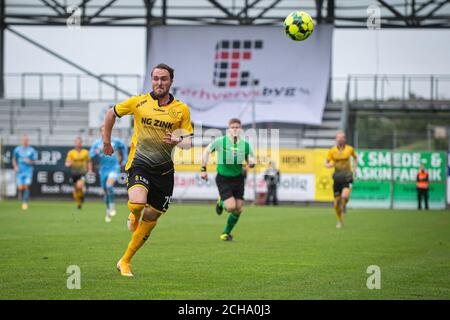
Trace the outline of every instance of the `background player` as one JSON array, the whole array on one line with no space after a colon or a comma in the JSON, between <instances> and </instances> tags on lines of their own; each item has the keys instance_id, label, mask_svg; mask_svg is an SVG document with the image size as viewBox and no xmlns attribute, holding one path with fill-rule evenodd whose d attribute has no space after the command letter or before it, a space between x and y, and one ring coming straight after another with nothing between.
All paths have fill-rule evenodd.
<instances>
[{"instance_id":1,"label":"background player","mask_svg":"<svg viewBox=\"0 0 450 320\"><path fill-rule=\"evenodd\" d=\"M89 173L93 173L93 168L92 159L97 158L99 162L99 175L101 186L104 191L104 199L106 206L105 222L110 222L112 217L116 215L115 205L114 186L120 172L121 166L127 162L128 154L127 147L119 138L111 138L111 144L116 152L110 155L105 155L103 152L103 138L98 138L92 145L89 152ZM104 126L101 126L100 131L102 137L104 136Z\"/></svg>"},{"instance_id":2,"label":"background player","mask_svg":"<svg viewBox=\"0 0 450 320\"><path fill-rule=\"evenodd\" d=\"M78 136L75 141L74 149L69 151L66 157L65 166L70 167L71 173L71 181L74 187L73 194L74 200L76 201L78 210L79 208L80 210L84 201L84 187L85 175L88 169L89 155L89 151L86 149L82 149L82 139Z\"/></svg>"},{"instance_id":3,"label":"background player","mask_svg":"<svg viewBox=\"0 0 450 320\"><path fill-rule=\"evenodd\" d=\"M16 174L16 183L18 191L18 196L22 201L22 209L24 210L28 209L28 204L30 192L29 187L31 185L33 177L33 166L37 158L37 153L35 149L29 145L29 139L27 135L23 135L21 141L21 145L16 147L13 152L12 162L14 170Z\"/></svg>"},{"instance_id":4,"label":"background player","mask_svg":"<svg viewBox=\"0 0 450 320\"><path fill-rule=\"evenodd\" d=\"M336 228L340 228L343 227L343 214L346 210L346 206L349 200L353 179L353 174L357 168L357 157L353 147L346 144L346 137L344 131L339 131L336 135L336 145L329 150L325 163L325 167L330 168L334 167L333 182L333 188L335 200L334 201L334 207L336 212L337 220ZM354 159L352 168L351 158Z\"/></svg>"},{"instance_id":5,"label":"background player","mask_svg":"<svg viewBox=\"0 0 450 320\"><path fill-rule=\"evenodd\" d=\"M224 241L230 241L233 239L231 232L238 221L241 214L244 203L245 177L243 173L243 162L247 161L249 167L252 168L256 165L252 150L247 140L240 138L241 128L241 120L234 118L229 121L228 126L227 134L217 138L208 145L203 154L201 173L201 178L207 181L208 177L206 170L209 157L211 153L217 151L217 169L216 182L219 193L219 199L216 208L216 213L221 214L224 207L230 213L223 233L219 238Z\"/></svg>"},{"instance_id":6,"label":"background player","mask_svg":"<svg viewBox=\"0 0 450 320\"><path fill-rule=\"evenodd\" d=\"M105 119L105 128L103 150L106 155L113 154L114 148L111 139L111 133L116 117L134 114L134 134L132 138L130 154L126 167L128 174L128 181L127 185L129 201L128 206L131 212L129 216L129 229L133 232L132 237L124 254L117 264L117 268L123 276L132 276L130 265L130 261L137 251L145 242L156 225L158 218L167 211L171 200L174 184L174 165L172 159L172 151L176 144L187 148L191 147L191 137L194 131L191 124L189 107L176 99L169 93L174 77L174 71L169 65L159 64L153 68L151 73L152 93L132 97L116 105L107 112ZM139 221L143 210L142 222Z\"/></svg>"}]
</instances>

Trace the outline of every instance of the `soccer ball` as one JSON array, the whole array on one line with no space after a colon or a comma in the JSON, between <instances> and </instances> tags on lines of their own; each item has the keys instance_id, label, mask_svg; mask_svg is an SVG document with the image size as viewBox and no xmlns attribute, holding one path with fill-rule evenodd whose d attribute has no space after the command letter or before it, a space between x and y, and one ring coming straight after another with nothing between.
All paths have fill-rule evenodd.
<instances>
[{"instance_id":1,"label":"soccer ball","mask_svg":"<svg viewBox=\"0 0 450 320\"><path fill-rule=\"evenodd\" d=\"M294 11L287 16L284 21L284 27L286 35L291 39L295 41L301 41L305 40L313 33L314 27L313 21L311 17L308 13L301 11Z\"/></svg>"}]
</instances>

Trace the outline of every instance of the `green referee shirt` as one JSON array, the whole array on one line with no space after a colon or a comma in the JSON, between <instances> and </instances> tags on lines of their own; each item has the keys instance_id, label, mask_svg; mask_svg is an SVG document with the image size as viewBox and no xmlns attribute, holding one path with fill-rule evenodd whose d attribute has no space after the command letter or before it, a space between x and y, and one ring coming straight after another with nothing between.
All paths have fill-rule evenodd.
<instances>
[{"instance_id":1,"label":"green referee shirt","mask_svg":"<svg viewBox=\"0 0 450 320\"><path fill-rule=\"evenodd\" d=\"M249 143L246 140L239 138L235 144L229 135L225 135L215 139L208 147L211 152L217 151L217 171L220 175L228 177L234 177L238 176L242 174L242 165L244 161L246 161L249 155L254 155Z\"/></svg>"}]
</instances>

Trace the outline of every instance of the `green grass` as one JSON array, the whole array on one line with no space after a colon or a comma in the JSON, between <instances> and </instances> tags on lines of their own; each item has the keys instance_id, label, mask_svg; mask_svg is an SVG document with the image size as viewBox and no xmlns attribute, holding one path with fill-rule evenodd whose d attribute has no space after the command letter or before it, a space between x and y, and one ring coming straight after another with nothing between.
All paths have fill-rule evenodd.
<instances>
[{"instance_id":1,"label":"green grass","mask_svg":"<svg viewBox=\"0 0 450 320\"><path fill-rule=\"evenodd\" d=\"M345 229L336 230L332 208L278 207L247 207L234 231L235 241L227 244L218 240L228 215L216 216L213 205L173 205L167 214L161 218L151 237L132 260L134 278L122 278L115 269L115 264L125 250L131 235L126 228L126 204L118 205L118 214L109 225L104 222L104 206L100 203L87 203L82 211L77 211L71 202L32 202L28 211L20 210L18 201L0 202L0 299L450 299L450 211L430 211L348 210ZM78 265L81 269L81 290L69 290L66 286L67 277L66 270L69 265ZM366 286L368 265L378 265L381 269L381 290L369 290Z\"/></svg>"}]
</instances>

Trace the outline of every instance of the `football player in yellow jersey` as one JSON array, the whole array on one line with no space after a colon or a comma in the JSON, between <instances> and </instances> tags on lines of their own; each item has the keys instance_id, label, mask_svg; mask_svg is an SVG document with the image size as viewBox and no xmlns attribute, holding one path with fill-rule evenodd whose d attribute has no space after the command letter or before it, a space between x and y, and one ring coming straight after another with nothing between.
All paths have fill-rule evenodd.
<instances>
[{"instance_id":1,"label":"football player in yellow jersey","mask_svg":"<svg viewBox=\"0 0 450 320\"><path fill-rule=\"evenodd\" d=\"M353 174L356 170L357 166L357 157L354 148L346 144L346 137L344 131L339 131L336 135L336 145L329 150L325 163L325 167L330 168L334 167L333 182L333 188L335 200L334 201L334 207L336 211L337 220L336 228L343 228L343 214L346 210L346 206L349 200L353 179ZM354 159L352 167L351 158Z\"/></svg>"},{"instance_id":2,"label":"football player in yellow jersey","mask_svg":"<svg viewBox=\"0 0 450 320\"><path fill-rule=\"evenodd\" d=\"M78 209L81 209L82 205L84 201L84 183L85 177L84 177L87 172L89 159L89 151L86 149L82 149L82 141L80 137L75 138L75 148L69 151L66 158L65 165L66 167L70 167L71 173L71 181L73 184L74 189L73 192L73 196L77 204Z\"/></svg>"},{"instance_id":3,"label":"football player in yellow jersey","mask_svg":"<svg viewBox=\"0 0 450 320\"><path fill-rule=\"evenodd\" d=\"M171 155L173 148L177 145L183 148L190 148L193 131L190 119L190 111L187 105L177 100L169 93L174 77L174 70L166 64L159 64L152 69L151 76L152 92L138 96L134 96L123 102L116 105L107 112L104 125L105 129L103 139L103 153L107 155L113 154L114 150L111 144L111 133L116 117L121 117L125 115L134 115L134 134L132 138L128 161L125 168L128 174L127 180L129 216L128 227L132 233L132 237L124 254L116 265L122 276L133 276L130 266L130 261L137 251L145 242L156 225L158 218L167 211L171 201L174 184L174 166Z\"/></svg>"}]
</instances>

